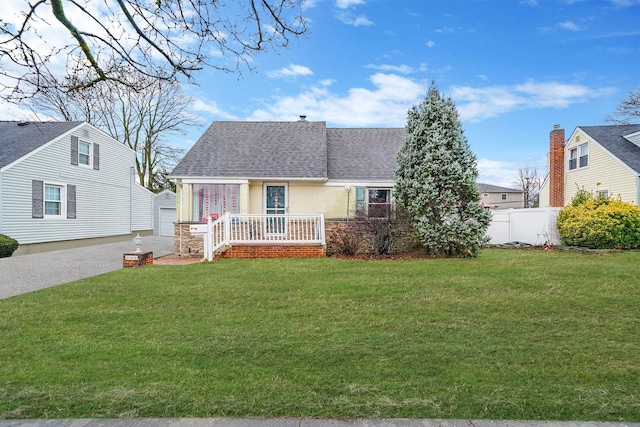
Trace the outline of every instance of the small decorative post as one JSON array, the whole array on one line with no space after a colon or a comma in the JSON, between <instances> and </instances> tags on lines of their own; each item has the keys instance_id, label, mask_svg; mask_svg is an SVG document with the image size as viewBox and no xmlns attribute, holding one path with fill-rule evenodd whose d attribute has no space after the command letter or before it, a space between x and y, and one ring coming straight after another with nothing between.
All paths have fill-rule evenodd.
<instances>
[{"instance_id":1,"label":"small decorative post","mask_svg":"<svg viewBox=\"0 0 640 427\"><path fill-rule=\"evenodd\" d=\"M153 264L153 252L141 252L142 241L142 237L138 234L134 237L133 242L136 248L135 252L128 252L123 255L123 267L126 268L137 267L141 267L146 265Z\"/></svg>"},{"instance_id":2,"label":"small decorative post","mask_svg":"<svg viewBox=\"0 0 640 427\"><path fill-rule=\"evenodd\" d=\"M142 238L138 233L134 239L134 244L136 248L135 252L138 253L142 252L141 251L142 242Z\"/></svg>"}]
</instances>

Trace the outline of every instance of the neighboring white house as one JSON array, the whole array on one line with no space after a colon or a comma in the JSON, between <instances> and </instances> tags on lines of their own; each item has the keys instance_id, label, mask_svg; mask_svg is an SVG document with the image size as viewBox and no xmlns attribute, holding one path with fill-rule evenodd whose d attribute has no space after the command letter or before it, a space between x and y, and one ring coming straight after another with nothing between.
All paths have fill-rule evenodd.
<instances>
[{"instance_id":1,"label":"neighboring white house","mask_svg":"<svg viewBox=\"0 0 640 427\"><path fill-rule=\"evenodd\" d=\"M86 239L128 238L132 233L151 234L153 227L153 193L136 183L134 178L135 152L90 124L82 122L28 122L0 121L0 232L17 240L20 244L17 254L56 249L87 244Z\"/></svg>"}]
</instances>

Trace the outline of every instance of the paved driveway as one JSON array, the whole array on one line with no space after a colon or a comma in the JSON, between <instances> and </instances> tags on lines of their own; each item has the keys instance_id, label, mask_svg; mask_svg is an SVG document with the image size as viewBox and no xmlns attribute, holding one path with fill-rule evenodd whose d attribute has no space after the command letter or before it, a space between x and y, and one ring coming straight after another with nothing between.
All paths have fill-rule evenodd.
<instances>
[{"instance_id":1,"label":"paved driveway","mask_svg":"<svg viewBox=\"0 0 640 427\"><path fill-rule=\"evenodd\" d=\"M122 242L99 245L4 258L0 258L0 300L9 297L116 270L122 268L123 254L135 250L131 240ZM153 252L154 258L173 253L173 237L144 236L142 250Z\"/></svg>"}]
</instances>

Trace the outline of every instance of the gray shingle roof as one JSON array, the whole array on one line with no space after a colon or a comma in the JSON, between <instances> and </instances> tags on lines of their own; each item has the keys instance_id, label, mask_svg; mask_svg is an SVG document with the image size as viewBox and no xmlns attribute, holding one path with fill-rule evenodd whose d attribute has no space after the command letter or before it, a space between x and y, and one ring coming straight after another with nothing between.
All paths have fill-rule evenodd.
<instances>
[{"instance_id":1,"label":"gray shingle roof","mask_svg":"<svg viewBox=\"0 0 640 427\"><path fill-rule=\"evenodd\" d=\"M82 124L84 122L32 122L0 121L0 169L30 153L31 152L61 135Z\"/></svg>"},{"instance_id":2,"label":"gray shingle roof","mask_svg":"<svg viewBox=\"0 0 640 427\"><path fill-rule=\"evenodd\" d=\"M522 193L523 190L504 187L488 184L480 183L476 183L477 188L480 193Z\"/></svg>"},{"instance_id":3,"label":"gray shingle roof","mask_svg":"<svg viewBox=\"0 0 640 427\"><path fill-rule=\"evenodd\" d=\"M340 180L350 180L395 181L395 170L397 166L397 154L404 142L404 128L332 128L327 130L328 156L327 160L329 178Z\"/></svg>"},{"instance_id":4,"label":"gray shingle roof","mask_svg":"<svg viewBox=\"0 0 640 427\"><path fill-rule=\"evenodd\" d=\"M326 180L327 176L327 142L325 122L300 121L296 122L218 122L212 123L192 148L171 172L171 176L178 177L265 178L301 178Z\"/></svg>"},{"instance_id":5,"label":"gray shingle roof","mask_svg":"<svg viewBox=\"0 0 640 427\"><path fill-rule=\"evenodd\" d=\"M179 177L261 178L341 179L393 181L397 154L403 143L404 129L327 129L325 122L298 121L294 122L214 122L173 170L170 176Z\"/></svg>"},{"instance_id":6,"label":"gray shingle roof","mask_svg":"<svg viewBox=\"0 0 640 427\"><path fill-rule=\"evenodd\" d=\"M588 135L637 173L640 174L640 148L623 137L624 135L628 135L640 131L640 124L632 125L620 125L598 126L578 126Z\"/></svg>"}]
</instances>

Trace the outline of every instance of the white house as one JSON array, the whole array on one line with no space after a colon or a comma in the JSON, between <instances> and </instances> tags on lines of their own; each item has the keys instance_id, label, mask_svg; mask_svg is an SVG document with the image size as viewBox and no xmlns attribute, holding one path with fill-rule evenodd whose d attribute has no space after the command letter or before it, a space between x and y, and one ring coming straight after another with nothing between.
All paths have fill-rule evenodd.
<instances>
[{"instance_id":1,"label":"white house","mask_svg":"<svg viewBox=\"0 0 640 427\"><path fill-rule=\"evenodd\" d=\"M0 121L0 232L17 240L20 244L17 254L23 254L128 238L134 233L149 234L153 233L153 193L136 183L134 178L135 152L128 147L91 125L83 122L28 122Z\"/></svg>"}]
</instances>

